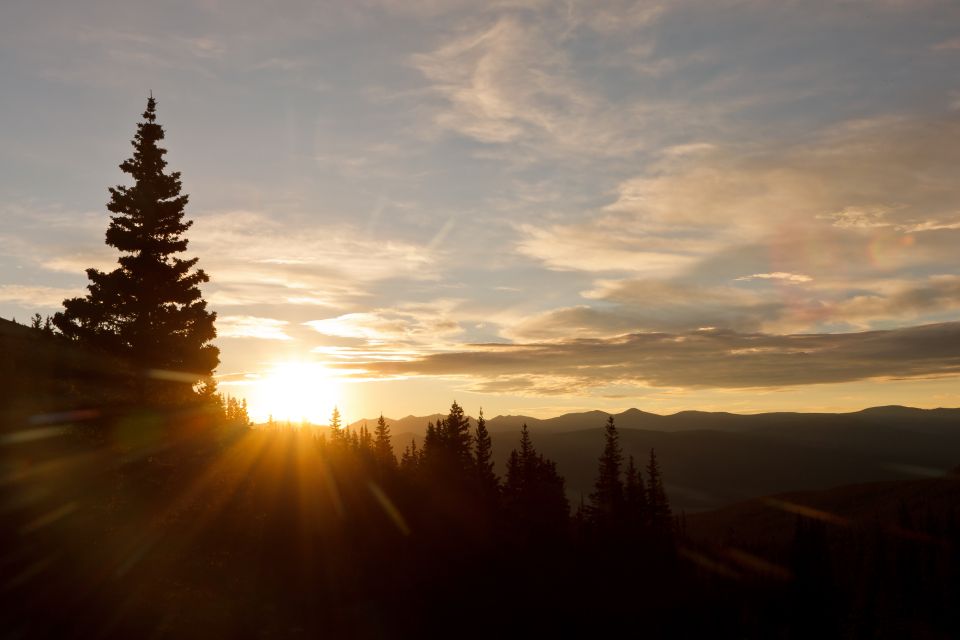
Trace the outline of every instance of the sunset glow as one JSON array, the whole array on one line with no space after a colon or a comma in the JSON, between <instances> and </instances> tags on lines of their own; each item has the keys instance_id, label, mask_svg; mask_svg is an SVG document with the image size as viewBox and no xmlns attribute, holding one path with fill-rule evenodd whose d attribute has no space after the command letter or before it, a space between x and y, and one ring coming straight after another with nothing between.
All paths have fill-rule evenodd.
<instances>
[{"instance_id":1,"label":"sunset glow","mask_svg":"<svg viewBox=\"0 0 960 640\"><path fill-rule=\"evenodd\" d=\"M340 384L334 374L322 364L307 362L281 362L271 366L264 375L251 381L247 395L251 418L258 422L267 422L270 417L279 422L327 424L334 408L339 400Z\"/></svg>"}]
</instances>

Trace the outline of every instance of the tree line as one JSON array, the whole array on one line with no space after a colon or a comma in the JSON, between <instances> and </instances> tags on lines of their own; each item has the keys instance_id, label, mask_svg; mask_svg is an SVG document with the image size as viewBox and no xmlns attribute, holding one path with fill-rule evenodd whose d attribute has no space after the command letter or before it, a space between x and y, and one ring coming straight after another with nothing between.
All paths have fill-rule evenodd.
<instances>
[{"instance_id":1,"label":"tree line","mask_svg":"<svg viewBox=\"0 0 960 640\"><path fill-rule=\"evenodd\" d=\"M568 535L572 528L581 533L609 537L636 536L669 541L677 531L656 452L652 448L645 469L638 468L632 455L625 467L614 416L609 416L604 428L604 446L598 461L596 479L588 503L581 503L572 517L564 480L555 463L536 450L527 424L521 426L518 444L509 454L502 479L495 471L490 434L481 408L473 430L463 408L454 400L447 415L428 422L421 446L414 437L397 456L390 427L382 414L372 430L365 423L353 429L344 426L338 409L334 409L327 430L269 421L260 428L268 431L301 430L328 456L352 456L369 475L387 483L413 484L425 487L442 487L444 492L456 492L460 501L479 514L508 521L514 530L538 538ZM225 403L224 418L249 423L244 405L229 397Z\"/></svg>"}]
</instances>

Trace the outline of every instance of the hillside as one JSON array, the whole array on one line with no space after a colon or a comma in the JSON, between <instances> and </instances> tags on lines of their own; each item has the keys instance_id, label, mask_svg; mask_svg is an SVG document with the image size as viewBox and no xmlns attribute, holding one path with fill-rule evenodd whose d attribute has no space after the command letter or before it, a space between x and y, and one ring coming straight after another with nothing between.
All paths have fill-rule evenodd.
<instances>
[{"instance_id":1,"label":"hillside","mask_svg":"<svg viewBox=\"0 0 960 640\"><path fill-rule=\"evenodd\" d=\"M0 318L0 417L5 427L21 423L34 414L81 408L118 401L124 397L123 390L131 386L132 368L122 360L12 321Z\"/></svg>"},{"instance_id":2,"label":"hillside","mask_svg":"<svg viewBox=\"0 0 960 640\"><path fill-rule=\"evenodd\" d=\"M893 535L908 536L909 523L924 523L931 519L946 520L960 516L960 476L953 475L930 479L851 484L818 491L801 491L784 493L742 501L716 510L690 515L686 518L687 535L695 542L717 545L734 544L756 548L760 547L783 548L791 542L795 534L798 515L817 520L836 530L871 527L878 524Z\"/></svg>"},{"instance_id":3,"label":"hillside","mask_svg":"<svg viewBox=\"0 0 960 640\"><path fill-rule=\"evenodd\" d=\"M625 455L634 455L639 464L645 464L650 448L655 448L665 471L668 491L676 509L693 511L709 509L759 495L799 489L823 489L841 484L938 476L960 462L960 409L923 410L904 407L880 407L852 413L836 414L777 413L744 415L687 411L665 417L633 409L615 415ZM601 427L609 414L596 411L540 420L521 416L499 416L487 422L493 435L494 453L501 474L510 451L518 444L520 424L527 423L537 449L555 461L565 478L571 503L575 505L590 495L603 439ZM401 421L390 421L398 453L414 437L421 443L425 425L441 415L406 418Z\"/></svg>"}]
</instances>

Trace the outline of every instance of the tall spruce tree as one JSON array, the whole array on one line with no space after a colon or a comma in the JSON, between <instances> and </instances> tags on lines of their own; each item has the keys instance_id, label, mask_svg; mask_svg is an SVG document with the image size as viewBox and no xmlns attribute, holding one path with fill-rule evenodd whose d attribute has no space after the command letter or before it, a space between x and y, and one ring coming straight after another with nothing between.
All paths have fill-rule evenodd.
<instances>
[{"instance_id":1,"label":"tall spruce tree","mask_svg":"<svg viewBox=\"0 0 960 640\"><path fill-rule=\"evenodd\" d=\"M359 450L365 455L372 455L374 452L373 438L365 422L360 428L359 433Z\"/></svg>"},{"instance_id":2,"label":"tall spruce tree","mask_svg":"<svg viewBox=\"0 0 960 640\"><path fill-rule=\"evenodd\" d=\"M565 481L558 473L554 462L537 453L532 443L527 426L522 424L520 449L512 451L507 463L507 475L504 485L504 501L508 516L514 525L522 531L541 541L546 538L565 534L569 511L569 505L565 492Z\"/></svg>"},{"instance_id":3,"label":"tall spruce tree","mask_svg":"<svg viewBox=\"0 0 960 640\"><path fill-rule=\"evenodd\" d=\"M599 461L598 475L595 481L594 490L590 497L595 521L602 526L608 526L614 524L620 516L623 503L623 483L621 479L621 470L623 456L612 414L608 419L604 429L605 445Z\"/></svg>"},{"instance_id":4,"label":"tall spruce tree","mask_svg":"<svg viewBox=\"0 0 960 640\"><path fill-rule=\"evenodd\" d=\"M657 533L670 534L673 528L671 508L663 484L662 475L656 455L655 450L651 448L649 461L647 467L648 480L647 485L647 507L650 527Z\"/></svg>"},{"instance_id":5,"label":"tall spruce tree","mask_svg":"<svg viewBox=\"0 0 960 640\"><path fill-rule=\"evenodd\" d=\"M441 444L441 436L443 424L440 418L435 426L433 422L428 422L422 447L421 452L425 465L435 465L437 460L440 456Z\"/></svg>"},{"instance_id":6,"label":"tall spruce tree","mask_svg":"<svg viewBox=\"0 0 960 640\"><path fill-rule=\"evenodd\" d=\"M401 470L407 473L414 473L417 469L419 465L422 451L417 449L415 438L404 448L399 465Z\"/></svg>"},{"instance_id":7,"label":"tall spruce tree","mask_svg":"<svg viewBox=\"0 0 960 640\"><path fill-rule=\"evenodd\" d=\"M397 461L393 449L390 428L382 414L378 420L375 430L374 449L377 462L383 470L392 470L397 468Z\"/></svg>"},{"instance_id":8,"label":"tall spruce tree","mask_svg":"<svg viewBox=\"0 0 960 640\"><path fill-rule=\"evenodd\" d=\"M499 480L493 470L494 464L492 457L492 441L486 426L486 422L481 408L478 416L476 432L474 437L475 445L475 458L474 463L478 482L483 493L495 496L499 491Z\"/></svg>"},{"instance_id":9,"label":"tall spruce tree","mask_svg":"<svg viewBox=\"0 0 960 640\"><path fill-rule=\"evenodd\" d=\"M219 362L219 350L209 342L217 336L214 325L216 314L208 310L198 285L209 280L204 270L195 268L198 258L185 259L177 256L187 250L188 242L184 235L193 223L183 217L188 196L181 193L180 172L166 172L165 150L157 144L165 137L162 126L156 122L156 101L151 95L133 141L134 155L122 163L119 168L133 178L133 185L110 188L111 199L106 208L114 214L106 232L106 243L120 250L119 267L109 273L87 268L88 294L84 297L64 300L64 311L56 313L53 322L65 336L103 348L126 358L140 371L139 398L146 401L175 402L192 397L194 384L209 379Z\"/></svg>"},{"instance_id":10,"label":"tall spruce tree","mask_svg":"<svg viewBox=\"0 0 960 640\"><path fill-rule=\"evenodd\" d=\"M337 406L335 406L332 411L329 428L330 438L332 442L339 442L344 440L346 436L341 423L341 416Z\"/></svg>"},{"instance_id":11,"label":"tall spruce tree","mask_svg":"<svg viewBox=\"0 0 960 640\"><path fill-rule=\"evenodd\" d=\"M473 466L472 442L469 421L460 405L455 400L451 406L450 411L444 423L444 427L442 432L444 447L448 453L451 461L460 464L465 470Z\"/></svg>"},{"instance_id":12,"label":"tall spruce tree","mask_svg":"<svg viewBox=\"0 0 960 640\"><path fill-rule=\"evenodd\" d=\"M645 527L648 520L647 498L645 486L642 474L636 466L634 456L630 454L625 476L624 495L625 519L628 529L635 532Z\"/></svg>"}]
</instances>

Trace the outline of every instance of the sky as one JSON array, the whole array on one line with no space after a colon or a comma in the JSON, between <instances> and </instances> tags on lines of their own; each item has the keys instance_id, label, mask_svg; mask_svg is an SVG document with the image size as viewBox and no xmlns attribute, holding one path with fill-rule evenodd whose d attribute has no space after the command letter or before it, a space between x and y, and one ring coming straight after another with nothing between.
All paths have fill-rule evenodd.
<instances>
[{"instance_id":1,"label":"sky","mask_svg":"<svg viewBox=\"0 0 960 640\"><path fill-rule=\"evenodd\" d=\"M105 243L107 187L127 182L119 170L150 90L156 97L171 170L181 170L192 226L188 252L212 278L203 293L217 316L220 390L249 399L255 419L287 411L319 422L336 403L347 419L435 413L457 400L470 413L548 416L579 410L845 411L892 403L924 407L960 404L960 3L934 0L716 0L539 2L441 0L82 2L5 0L0 15L0 316L24 321L84 292L86 267L112 268L118 255Z\"/></svg>"}]
</instances>

